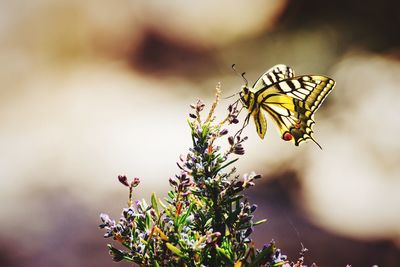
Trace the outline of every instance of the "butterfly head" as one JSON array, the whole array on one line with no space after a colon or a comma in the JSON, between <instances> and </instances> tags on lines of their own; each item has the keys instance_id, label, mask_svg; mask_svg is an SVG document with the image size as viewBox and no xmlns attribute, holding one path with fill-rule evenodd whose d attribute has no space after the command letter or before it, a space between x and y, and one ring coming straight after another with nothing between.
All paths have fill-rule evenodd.
<instances>
[{"instance_id":1,"label":"butterfly head","mask_svg":"<svg viewBox=\"0 0 400 267\"><path fill-rule=\"evenodd\" d=\"M240 98L240 99L243 104L246 108L249 108L251 101L252 97L252 93L248 87L247 85L243 85L240 94L239 92Z\"/></svg>"}]
</instances>

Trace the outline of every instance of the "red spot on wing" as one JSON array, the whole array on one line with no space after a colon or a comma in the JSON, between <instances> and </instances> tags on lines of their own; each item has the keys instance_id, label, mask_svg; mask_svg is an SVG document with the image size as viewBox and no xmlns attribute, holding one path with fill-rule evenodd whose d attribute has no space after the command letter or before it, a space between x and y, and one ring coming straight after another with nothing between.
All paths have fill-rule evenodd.
<instances>
[{"instance_id":1,"label":"red spot on wing","mask_svg":"<svg viewBox=\"0 0 400 267\"><path fill-rule=\"evenodd\" d=\"M284 133L282 138L286 141L288 141L292 140L293 136L293 135L288 132L287 132L285 133Z\"/></svg>"}]
</instances>

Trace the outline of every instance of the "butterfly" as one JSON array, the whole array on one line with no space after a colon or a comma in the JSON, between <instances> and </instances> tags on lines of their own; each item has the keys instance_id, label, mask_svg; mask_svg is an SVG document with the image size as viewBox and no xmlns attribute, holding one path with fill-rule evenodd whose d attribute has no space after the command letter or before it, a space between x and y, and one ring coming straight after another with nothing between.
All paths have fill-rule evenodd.
<instances>
[{"instance_id":1,"label":"butterfly","mask_svg":"<svg viewBox=\"0 0 400 267\"><path fill-rule=\"evenodd\" d=\"M321 146L314 140L313 135L314 115L317 110L335 85L335 81L328 77L320 75L307 75L295 76L293 69L283 64L278 64L267 71L258 79L252 87L249 87L246 79L246 83L239 94L242 104L249 112L245 120L244 128L248 124L250 117L253 117L257 132L262 140L267 132L267 122L264 114L265 112L270 116L277 126L283 140L293 142L297 146L301 143L309 139L313 140L321 149Z\"/></svg>"}]
</instances>

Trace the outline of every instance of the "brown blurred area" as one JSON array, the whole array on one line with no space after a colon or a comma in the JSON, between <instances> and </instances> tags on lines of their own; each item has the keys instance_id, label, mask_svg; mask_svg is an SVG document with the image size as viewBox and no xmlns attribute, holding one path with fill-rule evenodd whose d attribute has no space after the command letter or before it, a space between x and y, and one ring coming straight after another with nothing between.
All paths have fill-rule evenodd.
<instances>
[{"instance_id":1,"label":"brown blurred area","mask_svg":"<svg viewBox=\"0 0 400 267\"><path fill-rule=\"evenodd\" d=\"M200 98L210 105L216 83L221 81L224 95L228 96L238 91L243 83L229 67L234 63L252 82L268 68L279 63L288 64L299 74L324 74L336 79L336 87L316 115L315 137L323 147L322 152L312 142L296 147L281 141L271 122L266 140L259 140L252 124L244 131L250 138L245 146L247 154L239 161L240 172L254 171L263 174L263 179L247 196L259 206L258 217L268 219L268 223L257 228L254 236L258 247L272 239L291 258L296 258L302 244L309 249L306 258L307 263L317 262L319 266L373 266L400 266L400 145L396 134L400 127L399 107L400 91L400 3L396 1L277 1L181 1L60 1L0 1L0 184L1 188L0 237L0 266L109 266L113 264L107 253L102 231L97 228L100 212L106 212L117 219L126 201L126 191L117 182L117 175L139 176L142 180L136 198L148 198L153 191L163 197L168 189L168 177L177 172L175 161L191 145L186 119L190 104ZM219 111L222 115L229 100L224 100Z\"/></svg>"}]
</instances>

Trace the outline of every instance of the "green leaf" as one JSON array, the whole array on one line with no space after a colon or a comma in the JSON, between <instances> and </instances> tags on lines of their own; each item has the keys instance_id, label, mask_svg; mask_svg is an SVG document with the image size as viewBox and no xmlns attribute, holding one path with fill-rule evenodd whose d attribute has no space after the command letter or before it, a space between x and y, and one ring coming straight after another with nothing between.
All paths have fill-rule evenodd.
<instances>
[{"instance_id":1,"label":"green leaf","mask_svg":"<svg viewBox=\"0 0 400 267\"><path fill-rule=\"evenodd\" d=\"M213 172L216 174L221 170L225 168L238 160L240 158L236 158L236 159L230 161L224 165L220 167L216 170Z\"/></svg>"},{"instance_id":2,"label":"green leaf","mask_svg":"<svg viewBox=\"0 0 400 267\"><path fill-rule=\"evenodd\" d=\"M143 197L142 202L142 203L144 210L148 210L149 208L148 204L147 203Z\"/></svg>"},{"instance_id":3,"label":"green leaf","mask_svg":"<svg viewBox=\"0 0 400 267\"><path fill-rule=\"evenodd\" d=\"M225 250L226 249L224 249L220 247L216 247L216 250L219 255L223 257L222 258L229 262L232 266L234 263L234 261L233 261Z\"/></svg>"},{"instance_id":4,"label":"green leaf","mask_svg":"<svg viewBox=\"0 0 400 267\"><path fill-rule=\"evenodd\" d=\"M145 223L146 229L150 229L150 222L151 218L150 213L151 212L147 211L145 217Z\"/></svg>"},{"instance_id":5,"label":"green leaf","mask_svg":"<svg viewBox=\"0 0 400 267\"><path fill-rule=\"evenodd\" d=\"M107 246L109 250L110 255L112 255L114 261L117 262L124 260L132 262L133 261L131 257L128 256L125 252L118 249L117 249L110 244L107 245Z\"/></svg>"},{"instance_id":6,"label":"green leaf","mask_svg":"<svg viewBox=\"0 0 400 267\"><path fill-rule=\"evenodd\" d=\"M163 210L167 209L167 207L160 199L159 202Z\"/></svg>"},{"instance_id":7,"label":"green leaf","mask_svg":"<svg viewBox=\"0 0 400 267\"><path fill-rule=\"evenodd\" d=\"M144 231L148 228L146 228L145 220L144 220L140 218L140 219L136 221L137 224L137 228L142 231Z\"/></svg>"},{"instance_id":8,"label":"green leaf","mask_svg":"<svg viewBox=\"0 0 400 267\"><path fill-rule=\"evenodd\" d=\"M264 219L260 220L256 222L253 223L253 227L254 226L267 222L267 219Z\"/></svg>"},{"instance_id":9,"label":"green leaf","mask_svg":"<svg viewBox=\"0 0 400 267\"><path fill-rule=\"evenodd\" d=\"M213 219L212 217L208 219L204 225L204 228L207 228L211 223Z\"/></svg>"},{"instance_id":10,"label":"green leaf","mask_svg":"<svg viewBox=\"0 0 400 267\"><path fill-rule=\"evenodd\" d=\"M188 124L192 131L193 131L194 127L191 121L189 120L187 120Z\"/></svg>"},{"instance_id":11,"label":"green leaf","mask_svg":"<svg viewBox=\"0 0 400 267\"><path fill-rule=\"evenodd\" d=\"M158 217L160 215L158 207L157 198L155 193L153 191L151 198L151 200L152 206L155 211Z\"/></svg>"},{"instance_id":12,"label":"green leaf","mask_svg":"<svg viewBox=\"0 0 400 267\"><path fill-rule=\"evenodd\" d=\"M277 267L282 266L288 263L284 261L280 262L279 262L272 265L272 267Z\"/></svg>"},{"instance_id":13,"label":"green leaf","mask_svg":"<svg viewBox=\"0 0 400 267\"><path fill-rule=\"evenodd\" d=\"M202 128L202 139L206 139L207 135L209 131L209 126L208 124L204 124Z\"/></svg>"},{"instance_id":14,"label":"green leaf","mask_svg":"<svg viewBox=\"0 0 400 267\"><path fill-rule=\"evenodd\" d=\"M240 211L240 201L239 200L240 199L236 200L235 205L236 206L235 209L236 211Z\"/></svg>"},{"instance_id":15,"label":"green leaf","mask_svg":"<svg viewBox=\"0 0 400 267\"><path fill-rule=\"evenodd\" d=\"M204 213L200 210L198 210L196 211L198 216L199 216L200 222L199 222L202 226L204 221L205 222L207 218L206 217Z\"/></svg>"},{"instance_id":16,"label":"green leaf","mask_svg":"<svg viewBox=\"0 0 400 267\"><path fill-rule=\"evenodd\" d=\"M165 209L164 210L165 214L169 217L174 218L174 215L175 217L173 210L172 212L170 207L172 206L169 207Z\"/></svg>"},{"instance_id":17,"label":"green leaf","mask_svg":"<svg viewBox=\"0 0 400 267\"><path fill-rule=\"evenodd\" d=\"M168 191L168 195L170 199L174 199L175 197L175 193L172 191Z\"/></svg>"},{"instance_id":18,"label":"green leaf","mask_svg":"<svg viewBox=\"0 0 400 267\"><path fill-rule=\"evenodd\" d=\"M191 203L189 206L189 207L186 212L182 213L180 217L178 218L178 222L179 230L180 232L180 230L185 224L186 220L192 212L194 205L194 203Z\"/></svg>"},{"instance_id":19,"label":"green leaf","mask_svg":"<svg viewBox=\"0 0 400 267\"><path fill-rule=\"evenodd\" d=\"M176 255L180 257L184 257L184 255L182 251L178 248L171 244L172 243L167 242L166 245L168 249Z\"/></svg>"}]
</instances>

